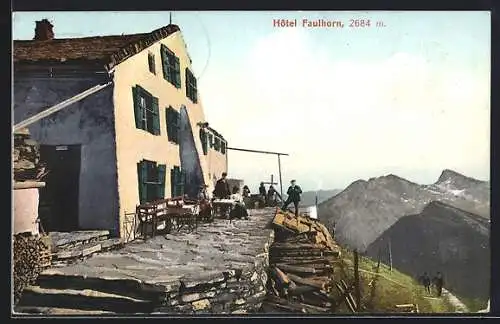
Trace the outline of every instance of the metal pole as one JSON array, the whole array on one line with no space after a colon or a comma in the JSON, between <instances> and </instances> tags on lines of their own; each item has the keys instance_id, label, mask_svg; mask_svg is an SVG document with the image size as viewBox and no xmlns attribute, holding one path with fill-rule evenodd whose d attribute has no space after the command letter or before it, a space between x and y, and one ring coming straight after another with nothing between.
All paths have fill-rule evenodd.
<instances>
[{"instance_id":1,"label":"metal pole","mask_svg":"<svg viewBox=\"0 0 500 324\"><path fill-rule=\"evenodd\" d=\"M390 271L392 271L392 253L391 240L389 237L389 244L388 242L389 248L389 257L390 267Z\"/></svg>"},{"instance_id":2,"label":"metal pole","mask_svg":"<svg viewBox=\"0 0 500 324\"><path fill-rule=\"evenodd\" d=\"M354 273L355 289L356 307L356 311L359 312L361 308L361 304L360 306L361 300L360 284L359 273L359 257L357 249L355 249L354 252Z\"/></svg>"},{"instance_id":3,"label":"metal pole","mask_svg":"<svg viewBox=\"0 0 500 324\"><path fill-rule=\"evenodd\" d=\"M280 154L278 154L278 163L279 171L280 187L280 194L282 198L283 196L282 179L281 167Z\"/></svg>"},{"instance_id":4,"label":"metal pole","mask_svg":"<svg viewBox=\"0 0 500 324\"><path fill-rule=\"evenodd\" d=\"M30 125L36 122L41 119L46 117L56 112L61 110L70 105L81 100L86 97L104 88L111 84L109 81L108 83L95 86L84 91L70 98L65 100L62 102L42 111L41 112L22 121L14 126L14 131L17 131Z\"/></svg>"}]
</instances>

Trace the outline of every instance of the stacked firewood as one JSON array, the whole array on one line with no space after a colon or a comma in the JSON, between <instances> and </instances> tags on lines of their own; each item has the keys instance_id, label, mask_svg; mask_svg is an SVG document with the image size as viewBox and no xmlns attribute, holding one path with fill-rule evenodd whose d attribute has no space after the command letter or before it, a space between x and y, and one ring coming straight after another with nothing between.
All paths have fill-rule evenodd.
<instances>
[{"instance_id":1,"label":"stacked firewood","mask_svg":"<svg viewBox=\"0 0 500 324\"><path fill-rule=\"evenodd\" d=\"M22 129L14 133L13 159L14 177L15 181L38 180L44 175L45 171L43 166L39 165L40 156L39 151L39 146L36 141L32 140L27 129Z\"/></svg>"},{"instance_id":2,"label":"stacked firewood","mask_svg":"<svg viewBox=\"0 0 500 324\"><path fill-rule=\"evenodd\" d=\"M278 211L273 222L275 229L275 242L270 248L270 272L268 286L268 297L264 305L264 309L298 313L310 313L314 314L331 312L334 303L330 294L335 287L333 266L340 256L340 250L325 227L316 220L301 216L297 218L291 213Z\"/></svg>"},{"instance_id":3,"label":"stacked firewood","mask_svg":"<svg viewBox=\"0 0 500 324\"><path fill-rule=\"evenodd\" d=\"M29 285L34 283L40 273L51 264L51 246L49 237L45 235L31 235L31 233L21 233L14 236L13 249L13 275L14 297L14 302L17 303L22 295L22 291Z\"/></svg>"}]
</instances>

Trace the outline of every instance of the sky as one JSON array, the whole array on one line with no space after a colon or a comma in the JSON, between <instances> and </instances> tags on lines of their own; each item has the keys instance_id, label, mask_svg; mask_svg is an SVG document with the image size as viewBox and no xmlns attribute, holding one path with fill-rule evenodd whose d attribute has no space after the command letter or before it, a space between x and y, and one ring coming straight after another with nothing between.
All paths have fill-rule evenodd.
<instances>
[{"instance_id":1,"label":"sky","mask_svg":"<svg viewBox=\"0 0 500 324\"><path fill-rule=\"evenodd\" d=\"M193 70L198 79L198 90L208 122L227 139L230 147L289 153L281 158L284 191L290 180L295 178L304 190L341 189L359 179L367 179L392 173L421 184L428 184L436 181L443 169L451 169L480 180L490 180L490 13L486 11L427 12L423 11L320 12L308 11L286 12L241 11L179 12L172 12L172 21L180 27L193 63ZM13 14L13 39L32 39L36 20L47 18L54 24L55 38L63 38L148 32L169 24L169 12L20 12ZM229 177L242 179L255 190L259 182L278 178L277 156L228 151ZM304 21L343 21L343 27L306 27ZM296 27L277 27L272 22L283 19L297 21ZM350 27L351 20L371 21L368 27Z\"/></svg>"}]
</instances>

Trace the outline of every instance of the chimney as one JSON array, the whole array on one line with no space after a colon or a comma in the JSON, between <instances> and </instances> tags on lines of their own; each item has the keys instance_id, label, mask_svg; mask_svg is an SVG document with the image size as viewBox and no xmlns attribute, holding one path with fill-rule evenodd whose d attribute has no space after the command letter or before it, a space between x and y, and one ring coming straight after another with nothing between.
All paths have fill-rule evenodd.
<instances>
[{"instance_id":1,"label":"chimney","mask_svg":"<svg viewBox=\"0 0 500 324\"><path fill-rule=\"evenodd\" d=\"M51 40L54 38L53 25L46 19L44 19L40 21L36 21L35 35L34 40Z\"/></svg>"}]
</instances>

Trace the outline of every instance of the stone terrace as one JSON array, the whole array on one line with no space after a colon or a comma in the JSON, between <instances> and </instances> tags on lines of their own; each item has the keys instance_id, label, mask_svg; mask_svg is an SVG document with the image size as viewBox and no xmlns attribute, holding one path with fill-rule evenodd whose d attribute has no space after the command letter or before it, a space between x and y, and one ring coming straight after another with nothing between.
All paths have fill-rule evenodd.
<instances>
[{"instance_id":1,"label":"stone terrace","mask_svg":"<svg viewBox=\"0 0 500 324\"><path fill-rule=\"evenodd\" d=\"M268 249L274 238L274 232L270 225L275 213L274 207L258 210L250 210L250 220L227 220L217 219L212 223L200 224L195 232L190 233L180 232L155 237L146 241L137 240L128 244L123 249L98 254L81 262L62 267L48 269L41 274L37 287L28 290L20 305L35 307L64 308L73 309L77 307L86 311L108 311L116 313L236 313L254 312L258 310L266 294L267 269L269 262Z\"/></svg>"}]
</instances>

